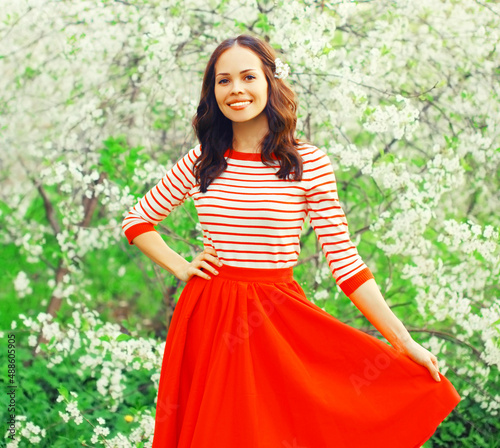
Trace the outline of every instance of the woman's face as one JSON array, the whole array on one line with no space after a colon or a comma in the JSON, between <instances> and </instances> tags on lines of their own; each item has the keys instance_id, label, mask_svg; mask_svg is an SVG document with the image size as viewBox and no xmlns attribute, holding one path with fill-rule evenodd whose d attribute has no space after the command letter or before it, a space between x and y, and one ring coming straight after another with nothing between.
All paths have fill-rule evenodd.
<instances>
[{"instance_id":1,"label":"woman's face","mask_svg":"<svg viewBox=\"0 0 500 448\"><path fill-rule=\"evenodd\" d=\"M246 122L253 119L262 113L267 103L268 87L267 81L263 71L260 58L250 50L239 46L234 46L220 55L215 65L215 82L214 91L216 100L221 111L227 118L234 122ZM242 102L246 103L239 106L230 106L231 103Z\"/></svg>"}]
</instances>

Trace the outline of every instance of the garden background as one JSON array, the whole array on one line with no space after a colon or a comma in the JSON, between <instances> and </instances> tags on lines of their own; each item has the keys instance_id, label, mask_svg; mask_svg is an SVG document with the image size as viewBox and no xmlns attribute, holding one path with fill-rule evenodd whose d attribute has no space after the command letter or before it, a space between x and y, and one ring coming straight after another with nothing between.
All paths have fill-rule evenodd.
<instances>
[{"instance_id":1,"label":"garden background","mask_svg":"<svg viewBox=\"0 0 500 448\"><path fill-rule=\"evenodd\" d=\"M0 447L151 447L154 424L155 401L165 340L172 311L184 285L126 242L120 225L125 213L197 142L191 124L199 99L203 72L210 54L222 40L245 32L265 38L292 69L287 81L299 97L297 137L305 137L327 152L333 163L352 238L391 307L417 341L437 355L441 370L464 398L423 447L499 447L500 367L499 234L500 210L500 1L476 0L362 1L166 0L0 0L0 227L2 282L0 293L0 385ZM312 228L307 221L301 239L301 255L293 274L312 301L347 324L383 338L336 286ZM168 245L190 262L203 248L201 231L192 199L175 209L158 228ZM9 380L15 380L16 442L8 439ZM7 364L8 342L15 345L15 377Z\"/></svg>"}]
</instances>

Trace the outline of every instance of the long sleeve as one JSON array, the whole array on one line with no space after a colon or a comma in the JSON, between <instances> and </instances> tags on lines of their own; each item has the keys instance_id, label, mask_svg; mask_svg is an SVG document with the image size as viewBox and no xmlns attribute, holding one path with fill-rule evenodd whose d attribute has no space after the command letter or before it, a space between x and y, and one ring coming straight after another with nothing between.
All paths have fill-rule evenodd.
<instances>
[{"instance_id":1,"label":"long sleeve","mask_svg":"<svg viewBox=\"0 0 500 448\"><path fill-rule=\"evenodd\" d=\"M193 148L174 165L166 173L162 179L141 198L138 202L128 213L122 221L122 228L129 244L133 244L133 239L140 234L151 231L157 231L154 227L166 218L172 211L176 207L182 204L195 186L195 177L193 171L194 163L201 153L201 147L198 145Z\"/></svg>"},{"instance_id":2,"label":"long sleeve","mask_svg":"<svg viewBox=\"0 0 500 448\"><path fill-rule=\"evenodd\" d=\"M312 154L306 169L310 171L310 178L308 184L308 190L306 194L308 216L320 243L324 254L337 284L344 292L348 296L362 284L374 276L362 260L350 238L347 221L339 202L336 180L330 160L326 153L318 148Z\"/></svg>"}]
</instances>

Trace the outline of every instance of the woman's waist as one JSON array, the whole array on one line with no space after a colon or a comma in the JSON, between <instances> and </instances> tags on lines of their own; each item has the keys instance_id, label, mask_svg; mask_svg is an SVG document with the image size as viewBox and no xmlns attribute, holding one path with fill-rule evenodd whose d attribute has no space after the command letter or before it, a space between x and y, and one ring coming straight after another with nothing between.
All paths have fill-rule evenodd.
<instances>
[{"instance_id":1,"label":"woman's waist","mask_svg":"<svg viewBox=\"0 0 500 448\"><path fill-rule=\"evenodd\" d=\"M229 264L234 262L229 262L225 260L220 260L224 263L222 266L218 266L207 260L205 261L219 272L219 274L214 274L209 270L203 270L209 273L212 277L225 278L240 281L270 281L274 282L293 281L293 266L285 267L249 267L247 262L245 266L233 264Z\"/></svg>"}]
</instances>

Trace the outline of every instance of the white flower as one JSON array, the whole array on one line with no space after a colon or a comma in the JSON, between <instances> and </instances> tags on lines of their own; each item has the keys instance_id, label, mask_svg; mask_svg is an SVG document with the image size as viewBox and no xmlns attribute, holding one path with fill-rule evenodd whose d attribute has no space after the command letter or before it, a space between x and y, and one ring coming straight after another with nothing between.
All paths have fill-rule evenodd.
<instances>
[{"instance_id":1,"label":"white flower","mask_svg":"<svg viewBox=\"0 0 500 448\"><path fill-rule=\"evenodd\" d=\"M290 69L289 65L282 62L280 58L276 58L275 61L276 68L275 75L274 75L276 78L283 79L287 77L289 73Z\"/></svg>"},{"instance_id":2,"label":"white flower","mask_svg":"<svg viewBox=\"0 0 500 448\"><path fill-rule=\"evenodd\" d=\"M314 300L319 300L328 298L329 294L327 290L319 290L321 291L317 291L313 296Z\"/></svg>"},{"instance_id":3,"label":"white flower","mask_svg":"<svg viewBox=\"0 0 500 448\"><path fill-rule=\"evenodd\" d=\"M16 291L19 298L22 298L29 294L33 292L31 287L30 286L30 281L25 272L24 271L20 271L16 277L14 281L14 287Z\"/></svg>"},{"instance_id":4,"label":"white flower","mask_svg":"<svg viewBox=\"0 0 500 448\"><path fill-rule=\"evenodd\" d=\"M70 415L66 413L64 413L60 411L59 410L59 414L62 419L67 423L69 421L70 417Z\"/></svg>"}]
</instances>

